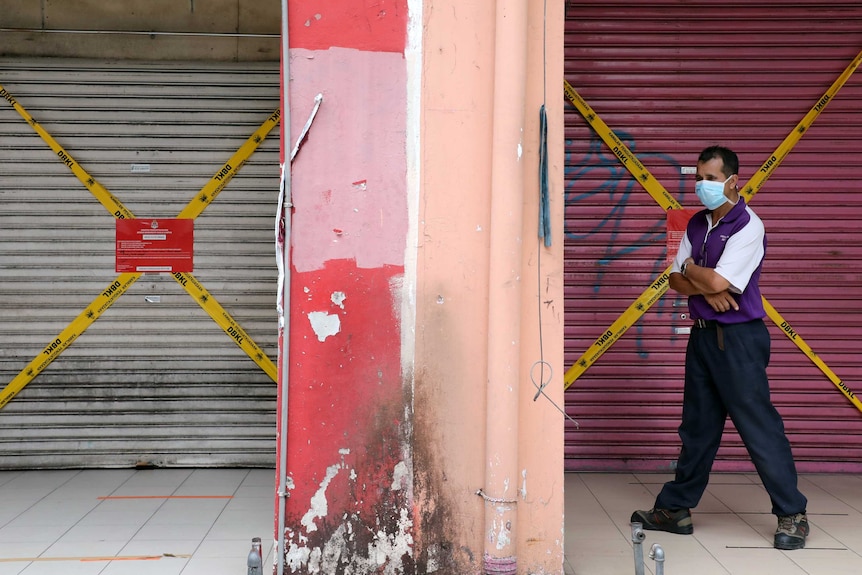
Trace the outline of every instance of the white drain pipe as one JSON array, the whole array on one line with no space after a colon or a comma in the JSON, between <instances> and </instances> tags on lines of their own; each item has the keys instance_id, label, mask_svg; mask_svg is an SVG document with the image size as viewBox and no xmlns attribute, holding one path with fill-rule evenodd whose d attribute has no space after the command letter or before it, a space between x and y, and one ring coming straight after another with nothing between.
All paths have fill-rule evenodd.
<instances>
[{"instance_id":1,"label":"white drain pipe","mask_svg":"<svg viewBox=\"0 0 862 575\"><path fill-rule=\"evenodd\" d=\"M290 100L289 96L290 74L288 22L288 0L281 0L281 37L282 41L281 62L282 86L280 107L283 136L281 143L283 162L282 172L283 192L284 243L282 268L284 277L281 288L282 306L279 329L282 330L282 345L280 410L281 414L279 423L280 431L278 450L279 454L277 486L277 500L276 568L277 575L285 575L285 522L287 495L287 439L289 383L289 363L288 359L290 338L290 254L292 205L291 182L291 165L289 148L291 123L290 118Z\"/></svg>"}]
</instances>

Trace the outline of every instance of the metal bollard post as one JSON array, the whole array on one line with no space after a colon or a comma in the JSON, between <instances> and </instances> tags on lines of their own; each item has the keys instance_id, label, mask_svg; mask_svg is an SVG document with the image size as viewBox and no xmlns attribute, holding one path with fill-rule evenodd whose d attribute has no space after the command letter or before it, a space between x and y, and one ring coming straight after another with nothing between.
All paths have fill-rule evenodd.
<instances>
[{"instance_id":1,"label":"metal bollard post","mask_svg":"<svg viewBox=\"0 0 862 575\"><path fill-rule=\"evenodd\" d=\"M252 540L252 546L247 559L248 575L262 575L262 550L261 539L255 536Z\"/></svg>"},{"instance_id":2,"label":"metal bollard post","mask_svg":"<svg viewBox=\"0 0 862 575\"><path fill-rule=\"evenodd\" d=\"M664 575L664 566L665 556L664 552L662 548L658 543L654 543L651 547L649 554L649 558L655 560L656 564L656 568L655 575Z\"/></svg>"},{"instance_id":3,"label":"metal bollard post","mask_svg":"<svg viewBox=\"0 0 862 575\"><path fill-rule=\"evenodd\" d=\"M642 544L646 536L642 528L642 523L634 522L631 525L632 534L631 535L633 545L635 569L635 575L644 575L645 571L643 551Z\"/></svg>"}]
</instances>

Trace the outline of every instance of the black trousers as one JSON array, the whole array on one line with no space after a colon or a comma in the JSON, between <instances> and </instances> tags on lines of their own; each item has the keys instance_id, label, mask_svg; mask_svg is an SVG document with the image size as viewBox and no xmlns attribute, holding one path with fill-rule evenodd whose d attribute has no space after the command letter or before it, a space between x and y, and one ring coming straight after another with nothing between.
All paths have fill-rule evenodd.
<instances>
[{"instance_id":1,"label":"black trousers","mask_svg":"<svg viewBox=\"0 0 862 575\"><path fill-rule=\"evenodd\" d=\"M745 445L772 503L772 512L777 515L789 515L806 512L807 498L798 490L796 469L781 417L771 402L766 370L770 354L770 338L768 330L761 319L746 323L692 328L686 353L683 411L679 433L682 443L675 479L665 484L654 503L657 508L675 509L696 507L707 487L710 471L719 446L727 416L731 418Z\"/></svg>"}]
</instances>

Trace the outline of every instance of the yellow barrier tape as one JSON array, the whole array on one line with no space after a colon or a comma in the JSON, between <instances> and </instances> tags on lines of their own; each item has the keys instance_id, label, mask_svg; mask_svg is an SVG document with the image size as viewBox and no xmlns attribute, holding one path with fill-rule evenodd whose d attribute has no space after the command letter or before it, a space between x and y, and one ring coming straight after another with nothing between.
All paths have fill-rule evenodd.
<instances>
[{"instance_id":1,"label":"yellow barrier tape","mask_svg":"<svg viewBox=\"0 0 862 575\"><path fill-rule=\"evenodd\" d=\"M196 199L191 201L178 215L177 219L192 219L197 217L218 195L268 135L271 130L277 125L280 119L280 109L277 109L248 139L197 194Z\"/></svg>"},{"instance_id":2,"label":"yellow barrier tape","mask_svg":"<svg viewBox=\"0 0 862 575\"><path fill-rule=\"evenodd\" d=\"M13 107L58 156L59 160L65 164L72 172L108 211L117 219L130 219L134 217L120 202L79 164L17 101L4 87L0 84L0 96L10 103Z\"/></svg>"},{"instance_id":3,"label":"yellow barrier tape","mask_svg":"<svg viewBox=\"0 0 862 575\"><path fill-rule=\"evenodd\" d=\"M570 84L564 78L564 86L565 94L571 102L613 152L624 166L665 211L672 209L682 209L681 205L658 181L643 165L635 155L616 135L598 115L592 109Z\"/></svg>"},{"instance_id":4,"label":"yellow barrier tape","mask_svg":"<svg viewBox=\"0 0 862 575\"><path fill-rule=\"evenodd\" d=\"M862 404L853 391L827 366L804 340L764 297L762 298L764 307L768 316L773 320L776 325L780 327L785 334L833 383L857 408L862 413Z\"/></svg>"},{"instance_id":5,"label":"yellow barrier tape","mask_svg":"<svg viewBox=\"0 0 862 575\"><path fill-rule=\"evenodd\" d=\"M233 340L242 350L270 376L273 381L277 381L277 369L275 365L230 315L206 289L189 273L174 273L174 278Z\"/></svg>"},{"instance_id":6,"label":"yellow barrier tape","mask_svg":"<svg viewBox=\"0 0 862 575\"><path fill-rule=\"evenodd\" d=\"M672 209L682 209L681 205L658 181L569 83L564 79L565 95L587 121L593 129L612 151L633 176L665 211ZM569 387L608 349L657 301L667 292L671 267L668 267L627 309L582 355L564 375L565 389Z\"/></svg>"},{"instance_id":7,"label":"yellow barrier tape","mask_svg":"<svg viewBox=\"0 0 862 575\"><path fill-rule=\"evenodd\" d=\"M837 79L797 125L749 181L740 192L747 202L759 190L770 175L785 158L806 132L811 125L859 66L862 61L862 52L861 50Z\"/></svg>"},{"instance_id":8,"label":"yellow barrier tape","mask_svg":"<svg viewBox=\"0 0 862 575\"><path fill-rule=\"evenodd\" d=\"M565 390L569 387L655 303L670 288L667 279L671 268L669 266L662 275L636 299L634 303L605 331L565 374ZM635 178L665 211L681 207L634 156L568 82L564 80L565 95ZM862 62L862 50L790 134L785 139L744 188L746 203L758 191L832 98ZM802 338L794 333L798 340L784 329L785 334L840 388L862 412L862 406L855 396L811 350L798 345ZM768 305L767 314L780 327L790 324L763 298L764 304Z\"/></svg>"},{"instance_id":9,"label":"yellow barrier tape","mask_svg":"<svg viewBox=\"0 0 862 575\"><path fill-rule=\"evenodd\" d=\"M4 406L65 350L109 307L141 277L142 273L126 273L120 275L93 303L64 329L42 352L46 357L38 356L13 379L0 393L0 410ZM275 382L277 378L277 368L253 340L218 302L190 273L174 274L174 278L251 359ZM184 219L194 219L205 209L235 175L280 120L280 112L278 108L249 138L221 169L183 209ZM134 214L92 177L38 124L6 89L0 86L0 96L7 100L53 150L63 162L116 219L134 219Z\"/></svg>"},{"instance_id":10,"label":"yellow barrier tape","mask_svg":"<svg viewBox=\"0 0 862 575\"><path fill-rule=\"evenodd\" d=\"M121 275L110 285L37 356L0 392L0 409L4 406L66 349L143 274L137 273L126 273Z\"/></svg>"},{"instance_id":11,"label":"yellow barrier tape","mask_svg":"<svg viewBox=\"0 0 862 575\"><path fill-rule=\"evenodd\" d=\"M564 375L565 389L571 386L578 377L582 374L608 349L657 301L667 292L669 285L669 276L671 267L669 266L627 309L593 344Z\"/></svg>"}]
</instances>

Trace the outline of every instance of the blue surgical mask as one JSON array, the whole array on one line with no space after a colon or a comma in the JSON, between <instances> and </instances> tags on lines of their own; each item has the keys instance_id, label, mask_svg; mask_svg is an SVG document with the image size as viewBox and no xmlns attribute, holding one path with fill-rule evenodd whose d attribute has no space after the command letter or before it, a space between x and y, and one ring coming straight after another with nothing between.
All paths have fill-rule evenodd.
<instances>
[{"instance_id":1,"label":"blue surgical mask","mask_svg":"<svg viewBox=\"0 0 862 575\"><path fill-rule=\"evenodd\" d=\"M705 207L710 210L715 210L729 200L724 194L724 187L727 182L733 176L729 176L724 182L705 180L696 181L695 191L698 198Z\"/></svg>"}]
</instances>

